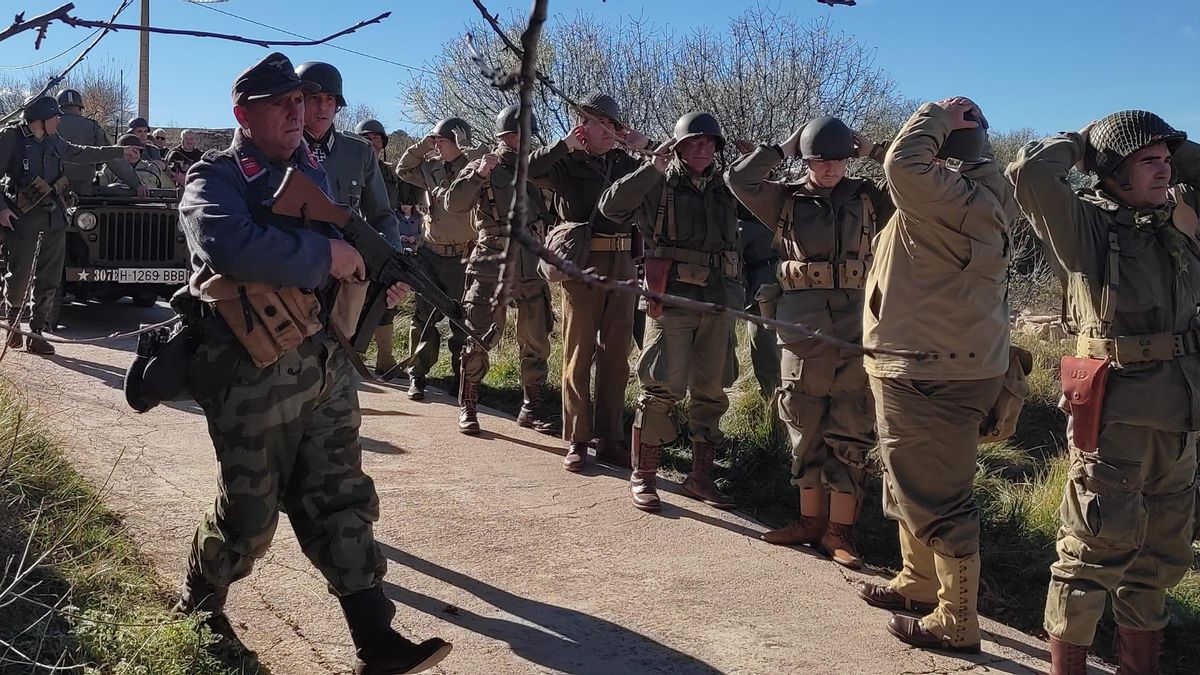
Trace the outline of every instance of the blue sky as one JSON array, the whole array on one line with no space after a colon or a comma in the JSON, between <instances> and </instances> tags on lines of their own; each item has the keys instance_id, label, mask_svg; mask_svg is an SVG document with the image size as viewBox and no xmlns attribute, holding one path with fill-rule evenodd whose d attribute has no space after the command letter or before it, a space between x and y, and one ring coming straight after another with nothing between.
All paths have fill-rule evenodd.
<instances>
[{"instance_id":1,"label":"blue sky","mask_svg":"<svg viewBox=\"0 0 1200 675\"><path fill-rule=\"evenodd\" d=\"M877 64L889 72L904 95L927 100L967 94L980 104L997 130L1027 126L1046 132L1074 128L1116 109L1138 107L1154 110L1175 125L1200 136L1200 88L1195 84L1200 54L1200 14L1196 0L859 0L858 6L830 8L813 0L765 0L768 5L801 18L830 16L838 27L877 50ZM444 42L461 38L464 24L479 17L470 0L433 0L388 2L293 0L232 0L213 7L307 36L320 37L390 9L392 17L335 42L348 48L416 66L438 53ZM152 36L151 123L157 126L233 126L227 90L238 72L267 53L259 47L170 36ZM336 64L345 76L346 98L373 105L387 127L409 127L399 93L413 71L324 46L284 49L294 63L321 59ZM755 0L550 0L551 13L571 15L580 10L600 17L639 16L681 32L701 26L720 27ZM152 21L157 25L236 33L256 37L295 39L179 0L153 0ZM32 33L0 42L0 76L22 74L10 68L44 60L83 39L89 31L55 24L39 52L32 49ZM106 37L90 58L97 64L125 69L127 85L136 93L137 33L123 32ZM75 0L77 17L108 18L119 0ZM60 5L61 0L12 0L5 15L20 7L32 16ZM527 0L488 0L493 12L527 11ZM137 2L122 17L122 21L137 23ZM74 50L47 65L63 66L74 56Z\"/></svg>"}]
</instances>

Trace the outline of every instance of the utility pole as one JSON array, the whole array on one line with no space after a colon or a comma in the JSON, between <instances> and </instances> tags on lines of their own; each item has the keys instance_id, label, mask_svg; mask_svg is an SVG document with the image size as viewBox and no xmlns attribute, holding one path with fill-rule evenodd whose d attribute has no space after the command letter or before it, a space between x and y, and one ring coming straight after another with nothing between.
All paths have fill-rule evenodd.
<instances>
[{"instance_id":1,"label":"utility pole","mask_svg":"<svg viewBox=\"0 0 1200 675\"><path fill-rule=\"evenodd\" d=\"M138 104L138 115L149 120L149 73L150 51L150 33L147 29L150 24L150 0L141 0L141 19L139 75Z\"/></svg>"}]
</instances>

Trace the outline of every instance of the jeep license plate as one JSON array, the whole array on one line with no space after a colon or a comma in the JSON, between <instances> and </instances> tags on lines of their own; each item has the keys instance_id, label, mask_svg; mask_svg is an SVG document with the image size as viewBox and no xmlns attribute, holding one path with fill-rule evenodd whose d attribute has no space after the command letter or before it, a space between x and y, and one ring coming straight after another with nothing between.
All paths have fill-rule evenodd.
<instances>
[{"instance_id":1,"label":"jeep license plate","mask_svg":"<svg viewBox=\"0 0 1200 675\"><path fill-rule=\"evenodd\" d=\"M118 268L114 269L94 268L68 268L67 273L67 281L74 282L113 282L123 284L182 284L187 282L187 270L179 268Z\"/></svg>"}]
</instances>

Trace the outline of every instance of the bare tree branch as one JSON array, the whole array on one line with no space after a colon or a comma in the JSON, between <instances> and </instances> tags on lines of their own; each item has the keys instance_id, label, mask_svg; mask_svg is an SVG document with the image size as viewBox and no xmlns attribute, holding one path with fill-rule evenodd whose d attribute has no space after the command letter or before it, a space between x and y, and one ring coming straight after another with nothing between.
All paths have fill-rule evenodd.
<instances>
[{"instance_id":1,"label":"bare tree branch","mask_svg":"<svg viewBox=\"0 0 1200 675\"><path fill-rule=\"evenodd\" d=\"M380 22L390 16L391 12L386 12L371 19L362 21L350 27L318 40L297 40L287 41L263 40L222 33L157 27L144 27L132 24L120 24L102 21L80 19L69 15L59 18L62 22L74 27L101 28L116 30L148 31L152 33L212 38L257 45L265 48L289 46L314 46L326 43L334 39L354 32L363 27Z\"/></svg>"},{"instance_id":2,"label":"bare tree branch","mask_svg":"<svg viewBox=\"0 0 1200 675\"><path fill-rule=\"evenodd\" d=\"M38 35L35 41L35 49L39 48L50 23L55 20L60 20L66 17L68 12L74 8L74 3L68 3L56 9L28 20L24 20L24 13L18 13L14 18L13 24L8 28L0 32L0 41L27 30L38 29Z\"/></svg>"}]
</instances>

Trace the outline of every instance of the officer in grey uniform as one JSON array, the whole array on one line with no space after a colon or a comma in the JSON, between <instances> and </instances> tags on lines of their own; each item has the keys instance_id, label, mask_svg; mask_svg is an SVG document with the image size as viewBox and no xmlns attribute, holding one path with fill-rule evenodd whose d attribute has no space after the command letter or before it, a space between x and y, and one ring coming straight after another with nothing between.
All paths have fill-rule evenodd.
<instances>
[{"instance_id":1,"label":"officer in grey uniform","mask_svg":"<svg viewBox=\"0 0 1200 675\"><path fill-rule=\"evenodd\" d=\"M8 256L8 271L5 277L4 300L6 321L14 325L19 320L32 276L33 306L28 318L30 331L39 334L49 325L62 280L66 249L66 227L64 193L66 189L65 163L93 163L133 158L136 151L116 146L99 147L75 145L56 135L61 113L57 100L43 96L25 107L22 122L9 125L0 130L0 169L6 179L3 204L0 208L0 231ZM54 353L53 347L41 337L32 337L26 345L30 352L49 355ZM11 333L8 341L10 348L20 348L21 335Z\"/></svg>"},{"instance_id":2,"label":"officer in grey uniform","mask_svg":"<svg viewBox=\"0 0 1200 675\"><path fill-rule=\"evenodd\" d=\"M113 145L108 135L96 121L83 115L84 108L82 96L79 91L72 89L64 89L56 96L62 113L57 134L65 140L76 145L101 146L109 146ZM97 164L75 163L65 165L65 172L71 192L85 196L94 194ZM129 163L117 161L104 165L125 185L140 185ZM139 186L137 193L139 197L146 197L149 189Z\"/></svg>"},{"instance_id":3,"label":"officer in grey uniform","mask_svg":"<svg viewBox=\"0 0 1200 675\"><path fill-rule=\"evenodd\" d=\"M357 381L347 353L330 337L331 305L338 282L362 277L363 258L328 223L278 216L265 207L289 169L300 172L330 194L325 172L308 150L298 124L304 117L304 94L316 91L316 84L300 80L286 56L275 52L240 75L232 88L233 110L239 124L229 149L209 152L191 169L180 205L180 225L187 239L193 273L189 291L200 300L220 277L232 277L241 287L241 300L249 307L248 288L269 287L279 297L315 297L318 326L296 347L279 353L276 362L260 368L243 345L250 338L239 325L237 335L208 301L198 313L198 343L189 368L189 390L204 410L219 466L217 499L196 530L177 613L207 612L205 622L217 635L237 640L223 609L230 584L250 574L256 560L268 552L282 509L286 511L301 548L322 575L341 605L357 655L356 675L386 675L421 672L441 661L452 647L437 637L415 645L391 627L395 606L381 588L387 564L372 533L380 512L374 482L362 471ZM398 303L406 291L401 283L388 289L388 304Z\"/></svg>"}]
</instances>

